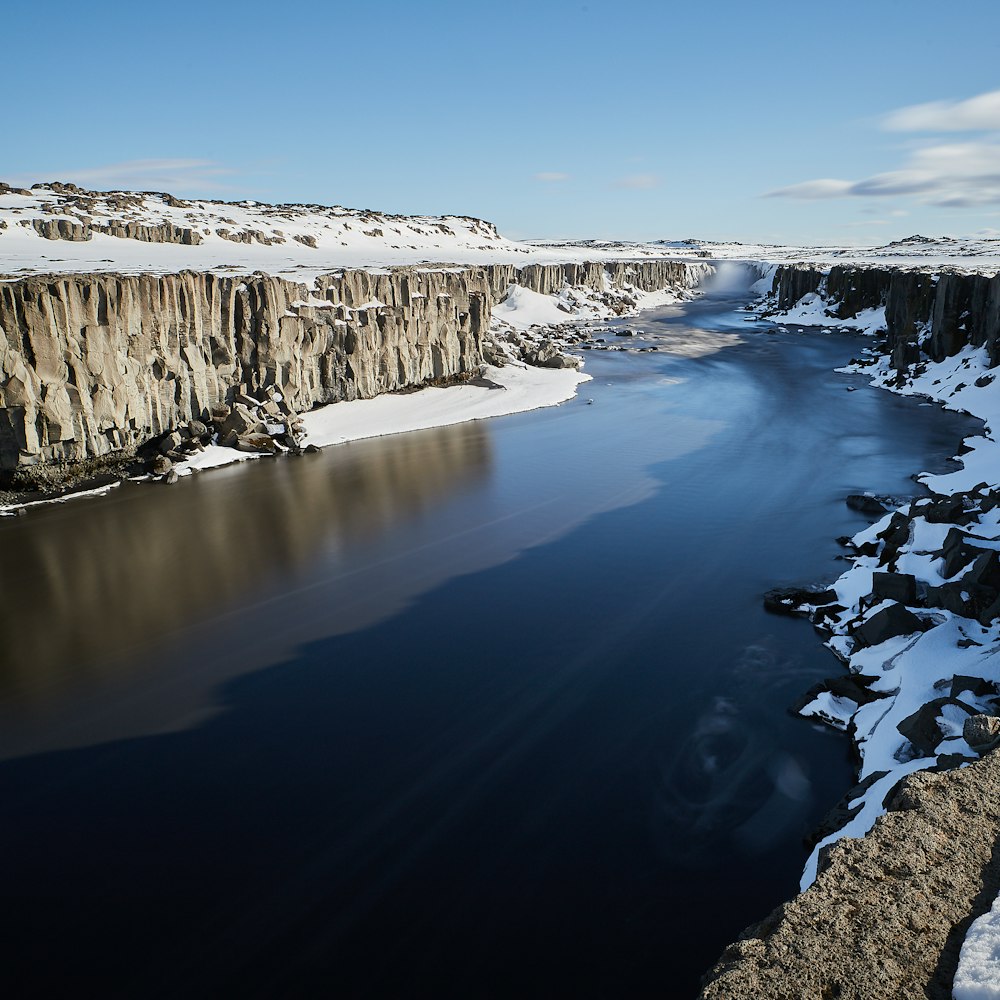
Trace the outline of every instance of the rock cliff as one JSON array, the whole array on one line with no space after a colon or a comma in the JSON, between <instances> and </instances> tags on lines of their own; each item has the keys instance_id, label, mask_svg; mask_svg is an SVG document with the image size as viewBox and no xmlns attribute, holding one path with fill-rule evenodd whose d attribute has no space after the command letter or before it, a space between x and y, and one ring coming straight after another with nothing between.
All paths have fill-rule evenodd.
<instances>
[{"instance_id":1,"label":"rock cliff","mask_svg":"<svg viewBox=\"0 0 1000 1000\"><path fill-rule=\"evenodd\" d=\"M953 355L966 346L986 346L992 365L1000 364L1000 275L973 274L948 271L933 274L919 269L837 266L827 269L809 265L779 266L773 278L772 297L776 309L789 309L808 293L819 293L826 301L831 314L844 319L854 318L863 309L884 307L886 311L887 341L893 365L900 369L919 361L922 354L936 362Z\"/></svg>"},{"instance_id":2,"label":"rock cliff","mask_svg":"<svg viewBox=\"0 0 1000 1000\"><path fill-rule=\"evenodd\" d=\"M665 260L627 262L442 268L398 267L381 271L347 270L323 276L310 285L270 275L232 276L191 272L172 274L83 274L34 276L0 282L0 469L30 478L30 470L59 462L77 462L117 453L128 454L146 440L192 420L206 419L213 405L232 402L237 395L275 389L294 412L337 401L371 397L422 383L474 373L480 367L493 304L515 283L545 294L569 284L627 301L627 291L689 286L704 269Z\"/></svg>"}]
</instances>

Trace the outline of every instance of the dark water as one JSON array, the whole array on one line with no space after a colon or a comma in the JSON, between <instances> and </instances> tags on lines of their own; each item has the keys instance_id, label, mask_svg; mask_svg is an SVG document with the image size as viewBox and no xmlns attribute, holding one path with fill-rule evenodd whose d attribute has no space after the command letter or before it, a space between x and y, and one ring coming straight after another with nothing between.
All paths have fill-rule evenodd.
<instances>
[{"instance_id":1,"label":"dark water","mask_svg":"<svg viewBox=\"0 0 1000 1000\"><path fill-rule=\"evenodd\" d=\"M581 397L559 408L207 474L169 489L126 485L102 501L79 501L0 524L0 852L4 921L1 978L10 995L169 997L691 997L699 976L737 932L794 891L806 852L801 839L850 784L846 741L787 715L788 703L838 666L804 623L764 615L759 595L773 584L829 579L840 570L834 538L865 523L842 500L862 488L907 494L913 470L940 466L969 426L955 416L880 392L833 371L864 345L849 335L766 334L732 312L741 294L725 291L638 324L662 345L698 342L705 333L741 333L745 342L706 357L591 352Z\"/></svg>"}]
</instances>

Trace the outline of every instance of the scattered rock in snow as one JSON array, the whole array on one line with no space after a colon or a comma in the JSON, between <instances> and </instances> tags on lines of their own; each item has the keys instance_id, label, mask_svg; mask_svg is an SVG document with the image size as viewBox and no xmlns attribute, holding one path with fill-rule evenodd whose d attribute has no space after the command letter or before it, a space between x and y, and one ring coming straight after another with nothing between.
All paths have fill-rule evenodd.
<instances>
[{"instance_id":1,"label":"scattered rock in snow","mask_svg":"<svg viewBox=\"0 0 1000 1000\"><path fill-rule=\"evenodd\" d=\"M963 737L970 747L982 756L996 748L1000 743L1000 718L983 714L976 714L967 719L963 726Z\"/></svg>"}]
</instances>

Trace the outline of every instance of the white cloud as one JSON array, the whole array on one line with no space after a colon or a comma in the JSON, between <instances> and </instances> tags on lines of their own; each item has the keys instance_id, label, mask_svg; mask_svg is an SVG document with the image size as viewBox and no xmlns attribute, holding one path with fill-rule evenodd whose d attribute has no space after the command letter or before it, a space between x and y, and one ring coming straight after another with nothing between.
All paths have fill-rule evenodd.
<instances>
[{"instance_id":1,"label":"white cloud","mask_svg":"<svg viewBox=\"0 0 1000 1000\"><path fill-rule=\"evenodd\" d=\"M1000 204L1000 143L994 135L959 142L929 142L908 150L899 168L858 180L822 179L803 182L769 192L764 196L806 199L849 197L877 198L910 196L925 204L951 208ZM1000 90L961 101L943 101L903 108L883 118L882 127L896 131L987 131L1000 128Z\"/></svg>"},{"instance_id":2,"label":"white cloud","mask_svg":"<svg viewBox=\"0 0 1000 1000\"><path fill-rule=\"evenodd\" d=\"M9 178L11 183L25 185L42 181L62 181L100 189L147 190L159 190L175 193L190 191L226 190L226 185L220 182L220 178L232 175L234 171L210 160L188 159L147 159L128 161L86 168L64 168L42 171L33 176L22 175Z\"/></svg>"},{"instance_id":3,"label":"white cloud","mask_svg":"<svg viewBox=\"0 0 1000 1000\"><path fill-rule=\"evenodd\" d=\"M534 175L534 179L542 182L553 183L564 182L570 178L569 173L554 171L549 172L539 172Z\"/></svg>"},{"instance_id":4,"label":"white cloud","mask_svg":"<svg viewBox=\"0 0 1000 1000\"><path fill-rule=\"evenodd\" d=\"M883 127L893 131L917 132L978 131L1000 129L1000 89L963 100L938 101L903 108L889 114L883 120Z\"/></svg>"},{"instance_id":5,"label":"white cloud","mask_svg":"<svg viewBox=\"0 0 1000 1000\"><path fill-rule=\"evenodd\" d=\"M620 178L616 181L614 186L620 188L634 190L650 190L659 187L661 183L661 179L658 175L650 173L643 173L630 175Z\"/></svg>"},{"instance_id":6,"label":"white cloud","mask_svg":"<svg viewBox=\"0 0 1000 1000\"><path fill-rule=\"evenodd\" d=\"M764 197L785 197L805 199L816 199L840 197L848 193L852 182L833 179L818 179L788 186L767 193Z\"/></svg>"}]
</instances>

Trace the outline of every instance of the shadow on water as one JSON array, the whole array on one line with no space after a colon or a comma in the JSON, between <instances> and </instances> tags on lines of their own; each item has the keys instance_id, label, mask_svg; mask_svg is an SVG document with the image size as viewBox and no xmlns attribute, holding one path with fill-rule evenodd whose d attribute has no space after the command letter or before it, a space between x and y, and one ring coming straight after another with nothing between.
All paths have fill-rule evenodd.
<instances>
[{"instance_id":1,"label":"shadow on water","mask_svg":"<svg viewBox=\"0 0 1000 1000\"><path fill-rule=\"evenodd\" d=\"M836 537L865 523L842 500L860 488L905 493L911 471L954 451L967 422L863 387L833 372L859 345L847 335L801 337L742 330L743 344L701 357L668 354L664 342L718 325L745 293L733 291L644 319L645 342L665 346L658 354L592 354L585 401L467 429L425 449L417 436L374 443L359 455L354 492L329 483L337 463L249 469L181 491L149 491L124 505L141 527L115 550L112 505L68 508L62 544L90 535L109 565L93 571L84 557L66 560L65 597L49 577L14 599L34 629L46 624L31 600L52 599L61 613L109 621L104 603L87 594L75 612L71 594L137 564L144 580L166 560L161 593L225 601L226 613L157 631L156 587L142 584L133 610L127 585L110 591L143 645L130 660L128 642L79 627L95 671L114 658L135 683L113 699L118 714L174 691L212 689L212 713L192 725L181 710L134 728L135 738L100 742L101 725L75 736L72 703L59 718L20 704L21 756L0 764L7 930L1 979L109 996L576 997L693 996L699 975L738 931L795 890L805 853L801 839L850 783L845 742L786 714L788 703L838 666L803 623L764 615L759 594L777 582L828 579L838 573ZM72 674L72 655L60 638L31 637L24 648ZM240 526L203 560L199 517L221 524L231 517ZM38 538L19 541L29 559L59 560ZM75 714L111 712L100 697ZM143 542L175 510L162 539ZM27 754L30 745L77 748ZM386 489L365 487L369 471Z\"/></svg>"}]
</instances>

